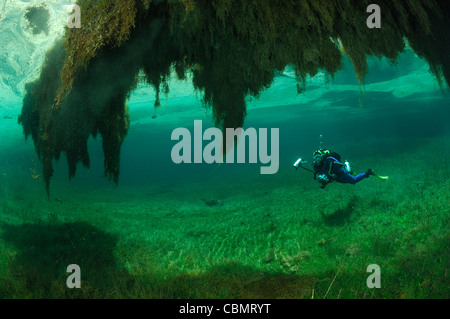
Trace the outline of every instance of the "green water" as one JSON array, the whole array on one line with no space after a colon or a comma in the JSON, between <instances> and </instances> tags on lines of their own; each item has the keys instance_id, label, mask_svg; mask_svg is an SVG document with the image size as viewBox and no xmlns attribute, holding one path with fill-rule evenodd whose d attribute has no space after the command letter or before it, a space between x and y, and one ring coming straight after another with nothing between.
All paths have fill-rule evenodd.
<instances>
[{"instance_id":1,"label":"green water","mask_svg":"<svg viewBox=\"0 0 450 319\"><path fill-rule=\"evenodd\" d=\"M448 235L450 180L449 166L450 142L448 136L419 137L412 130L404 136L363 137L345 140L346 132L329 137L333 147L350 158L357 173L370 167L391 178L385 182L372 176L356 185L334 183L321 190L308 171L295 171L292 166L294 155L309 156L308 138L293 138L291 134L281 134L280 169L276 175L259 175L259 165L239 164L178 166L167 160L169 147L161 147L159 152L138 151L141 140L130 135L129 146L124 148L123 177L117 189L101 177L101 155L97 164L69 183L66 177L64 161L59 162L49 201L46 196L42 180L34 174L39 168L32 149L18 153L14 159L3 165L0 180L0 298L324 298L448 298L449 239ZM66 266L77 263L81 269L81 289L68 289ZM379 264L381 271L381 288L367 288L367 268L370 264ZM207 200L221 200L218 206L207 206ZM308 135L313 128L304 126L301 131ZM280 130L289 129L289 124L281 122ZM397 126L386 126L384 132Z\"/></svg>"},{"instance_id":2,"label":"green water","mask_svg":"<svg viewBox=\"0 0 450 319\"><path fill-rule=\"evenodd\" d=\"M45 192L41 166L31 140L25 141L18 121L23 95L1 91L0 143L2 150L0 161L0 298L287 298L292 299L449 298L450 136L450 102L447 87L440 88L425 62L407 49L395 65L371 57L365 86L360 87L348 59L332 81L321 73L306 81L306 90L298 95L292 69L287 68L259 98L249 101L245 128L279 128L279 171L272 175L260 175L260 164L173 164L171 131L183 126L192 131L194 120L202 120L205 128L214 126L210 110L204 109L190 81L170 81L170 94L162 99L162 107L154 112L154 90L142 83L129 99L131 126L121 152L120 178L118 188L103 177L103 152L100 138L89 140L90 170L80 167L74 180L68 181L66 158L55 163L49 198ZM311 161L313 153L320 145L336 151L351 162L356 174L371 169L390 178L386 182L373 176L355 185L333 183L322 190L309 172L291 167L299 155ZM78 264L81 270L81 289L68 289L67 265ZM369 288L367 267L374 264L380 267L381 288Z\"/></svg>"}]
</instances>

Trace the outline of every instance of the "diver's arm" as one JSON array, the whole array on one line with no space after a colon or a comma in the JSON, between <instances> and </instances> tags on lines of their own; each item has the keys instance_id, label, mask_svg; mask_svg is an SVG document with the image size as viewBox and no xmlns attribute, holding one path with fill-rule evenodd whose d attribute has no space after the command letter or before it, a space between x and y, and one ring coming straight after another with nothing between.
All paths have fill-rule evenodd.
<instances>
[{"instance_id":1,"label":"diver's arm","mask_svg":"<svg viewBox=\"0 0 450 319\"><path fill-rule=\"evenodd\" d=\"M338 167L337 170L338 170L346 165L342 163L341 163L335 159L334 159L330 162L330 166L328 171L328 175L331 176L332 176L332 172L333 164L334 164Z\"/></svg>"},{"instance_id":2,"label":"diver's arm","mask_svg":"<svg viewBox=\"0 0 450 319\"><path fill-rule=\"evenodd\" d=\"M332 160L330 163L328 172L328 176L332 176L331 169L332 171L332 167L334 162Z\"/></svg>"}]
</instances>

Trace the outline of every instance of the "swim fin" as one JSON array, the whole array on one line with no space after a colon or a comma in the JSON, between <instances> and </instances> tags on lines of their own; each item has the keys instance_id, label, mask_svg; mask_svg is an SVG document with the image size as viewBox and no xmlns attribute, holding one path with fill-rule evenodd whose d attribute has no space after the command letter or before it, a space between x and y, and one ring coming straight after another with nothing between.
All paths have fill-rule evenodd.
<instances>
[{"instance_id":1,"label":"swim fin","mask_svg":"<svg viewBox=\"0 0 450 319\"><path fill-rule=\"evenodd\" d=\"M381 176L374 172L372 172L374 176L380 178L378 179L387 180L389 179L389 176Z\"/></svg>"}]
</instances>

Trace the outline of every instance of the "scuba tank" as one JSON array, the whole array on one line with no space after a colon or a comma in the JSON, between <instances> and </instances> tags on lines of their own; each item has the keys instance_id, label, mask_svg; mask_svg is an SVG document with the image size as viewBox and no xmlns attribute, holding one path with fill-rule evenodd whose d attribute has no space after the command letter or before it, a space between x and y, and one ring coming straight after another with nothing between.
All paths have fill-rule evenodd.
<instances>
[{"instance_id":1,"label":"scuba tank","mask_svg":"<svg viewBox=\"0 0 450 319\"><path fill-rule=\"evenodd\" d=\"M353 176L355 176L355 175L348 160L345 160L343 164L344 169L346 172L347 173Z\"/></svg>"},{"instance_id":2,"label":"scuba tank","mask_svg":"<svg viewBox=\"0 0 450 319\"><path fill-rule=\"evenodd\" d=\"M346 159L344 163L344 168L347 173L352 173L352 170L350 164Z\"/></svg>"}]
</instances>

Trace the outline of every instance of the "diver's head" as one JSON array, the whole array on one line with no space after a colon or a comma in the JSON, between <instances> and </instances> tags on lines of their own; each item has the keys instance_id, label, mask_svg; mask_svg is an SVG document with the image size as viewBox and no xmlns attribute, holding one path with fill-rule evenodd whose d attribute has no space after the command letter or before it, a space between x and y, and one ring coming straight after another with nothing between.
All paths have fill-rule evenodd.
<instances>
[{"instance_id":1,"label":"diver's head","mask_svg":"<svg viewBox=\"0 0 450 319\"><path fill-rule=\"evenodd\" d=\"M314 164L320 164L326 157L326 155L330 154L330 150L320 149L314 152L313 155Z\"/></svg>"}]
</instances>

